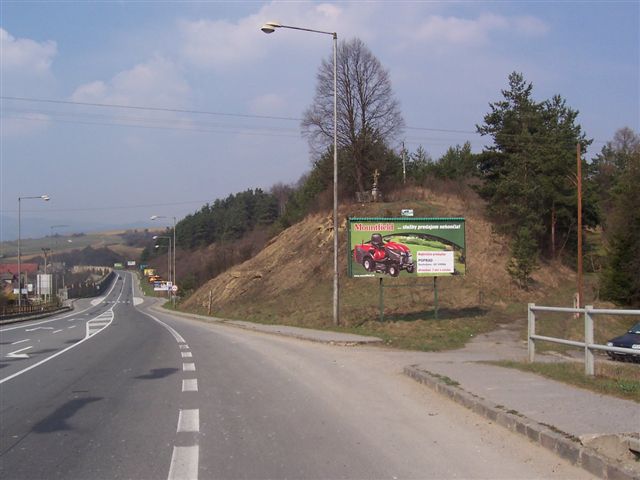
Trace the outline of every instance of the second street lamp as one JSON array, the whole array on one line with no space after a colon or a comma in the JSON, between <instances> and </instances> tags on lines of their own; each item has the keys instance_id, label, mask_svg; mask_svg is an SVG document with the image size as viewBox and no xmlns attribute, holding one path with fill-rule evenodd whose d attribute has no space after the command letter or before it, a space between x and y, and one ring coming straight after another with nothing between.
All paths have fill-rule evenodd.
<instances>
[{"instance_id":1,"label":"second street lamp","mask_svg":"<svg viewBox=\"0 0 640 480\"><path fill-rule=\"evenodd\" d=\"M167 260L168 262L168 266L167 264L168 269L167 273L168 281L169 282L173 284L171 274L171 237L169 236L159 236L157 235L152 237L154 240L163 239L167 239L169 243L169 246L167 254L168 258ZM170 292L168 285L167 288L167 294L168 298L171 294L171 290ZM161 246L159 245L155 245L155 248L159 248Z\"/></svg>"},{"instance_id":2,"label":"second street lamp","mask_svg":"<svg viewBox=\"0 0 640 480\"><path fill-rule=\"evenodd\" d=\"M40 199L48 202L51 198L45 194L38 196L28 196L18 197L18 307L21 308L22 291L21 268L21 200L28 199Z\"/></svg>"},{"instance_id":3,"label":"second street lamp","mask_svg":"<svg viewBox=\"0 0 640 480\"><path fill-rule=\"evenodd\" d=\"M303 31L328 35L332 36L333 40L333 83L334 97L333 112L334 116L333 161L333 222L334 244L334 260L333 283L333 321L334 325L339 325L339 293L338 270L338 179L337 142L337 33L285 25L272 21L264 24L261 28L263 32L268 34L272 33L279 28L283 28Z\"/></svg>"},{"instance_id":4,"label":"second street lamp","mask_svg":"<svg viewBox=\"0 0 640 480\"><path fill-rule=\"evenodd\" d=\"M177 246L176 239L176 216L170 216L154 215L149 218L152 220L162 219L166 219L173 218L173 284L177 286L176 258L176 250ZM175 307L175 295L172 293L173 306Z\"/></svg>"}]
</instances>

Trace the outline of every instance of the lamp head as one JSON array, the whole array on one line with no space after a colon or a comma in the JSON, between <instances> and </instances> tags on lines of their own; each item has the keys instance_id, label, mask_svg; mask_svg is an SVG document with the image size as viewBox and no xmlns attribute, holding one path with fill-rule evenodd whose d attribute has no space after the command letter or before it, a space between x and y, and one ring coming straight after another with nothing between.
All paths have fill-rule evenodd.
<instances>
[{"instance_id":1,"label":"lamp head","mask_svg":"<svg viewBox=\"0 0 640 480\"><path fill-rule=\"evenodd\" d=\"M160 218L156 215L154 215L149 218L152 220L157 220L155 219Z\"/></svg>"},{"instance_id":2,"label":"lamp head","mask_svg":"<svg viewBox=\"0 0 640 480\"><path fill-rule=\"evenodd\" d=\"M276 28L280 28L281 24L272 21L264 24L261 28L261 30L265 33L269 34L274 32Z\"/></svg>"},{"instance_id":3,"label":"lamp head","mask_svg":"<svg viewBox=\"0 0 640 480\"><path fill-rule=\"evenodd\" d=\"M46 195L41 195L43 196L39 197L45 201L49 201L50 199L50 197L49 196L45 194Z\"/></svg>"}]
</instances>

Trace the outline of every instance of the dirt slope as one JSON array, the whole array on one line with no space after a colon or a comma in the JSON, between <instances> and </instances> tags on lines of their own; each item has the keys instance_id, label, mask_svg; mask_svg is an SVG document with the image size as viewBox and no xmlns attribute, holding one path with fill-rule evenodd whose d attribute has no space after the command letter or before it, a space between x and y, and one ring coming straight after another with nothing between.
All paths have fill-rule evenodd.
<instances>
[{"instance_id":1,"label":"dirt slope","mask_svg":"<svg viewBox=\"0 0 640 480\"><path fill-rule=\"evenodd\" d=\"M505 308L514 303L525 305L563 283L573 282L574 274L568 269L557 264L543 266L534 276L536 281L531 292L522 292L513 285L505 269L509 251L507 239L492 232L492 225L484 219L482 202L467 188L458 191L438 192L421 189L408 189L393 196L387 203L343 205L340 209L339 249L340 305L341 319L345 325L357 325L379 318L379 292L378 279L349 279L347 275L346 218L350 216L398 216L401 208L413 208L416 217L464 217L466 221L467 255L467 276L442 278L438 282L439 307L451 316L474 317ZM328 212L311 216L279 234L255 257L209 281L185 302L184 309L219 316L309 326L331 325L331 315L333 252L332 241L332 214ZM385 289L385 314L407 320L426 318L433 308L433 287L431 279L421 279L411 287ZM393 280L385 281L385 285L392 286Z\"/></svg>"}]
</instances>

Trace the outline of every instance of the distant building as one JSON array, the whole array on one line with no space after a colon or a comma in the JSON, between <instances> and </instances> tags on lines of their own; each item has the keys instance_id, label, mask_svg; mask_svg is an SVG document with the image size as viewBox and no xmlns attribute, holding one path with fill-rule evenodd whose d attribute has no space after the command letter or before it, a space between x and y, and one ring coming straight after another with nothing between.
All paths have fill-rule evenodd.
<instances>
[{"instance_id":1,"label":"distant building","mask_svg":"<svg viewBox=\"0 0 640 480\"><path fill-rule=\"evenodd\" d=\"M39 269L39 265L35 263L20 263L20 271L22 275L33 275L38 273ZM4 274L9 273L18 276L18 263L12 264L0 264L0 274Z\"/></svg>"}]
</instances>

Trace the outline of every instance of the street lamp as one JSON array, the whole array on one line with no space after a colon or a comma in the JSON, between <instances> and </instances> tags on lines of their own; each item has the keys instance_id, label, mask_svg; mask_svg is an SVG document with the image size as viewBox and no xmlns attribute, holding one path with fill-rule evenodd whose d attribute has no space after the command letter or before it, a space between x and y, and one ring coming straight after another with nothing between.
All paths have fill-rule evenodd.
<instances>
[{"instance_id":1,"label":"street lamp","mask_svg":"<svg viewBox=\"0 0 640 480\"><path fill-rule=\"evenodd\" d=\"M40 199L45 201L49 201L50 197L45 194L38 196L28 196L18 197L18 307L21 307L22 290L21 273L21 200L26 199Z\"/></svg>"},{"instance_id":2,"label":"street lamp","mask_svg":"<svg viewBox=\"0 0 640 480\"><path fill-rule=\"evenodd\" d=\"M163 239L167 239L169 243L168 256L168 273L167 271L168 281L173 283L171 276L171 237L167 236L160 236L156 235L152 237L154 240ZM171 293L168 288L167 291L167 296L169 297ZM155 244L155 248L159 248L160 245Z\"/></svg>"},{"instance_id":3,"label":"street lamp","mask_svg":"<svg viewBox=\"0 0 640 480\"><path fill-rule=\"evenodd\" d=\"M51 225L50 228L50 244L52 264L53 264L53 251L54 253L53 244L53 229L66 228L70 226L65 224L60 224L58 225ZM56 298L57 296L57 277L54 271L53 275L54 281L54 285L53 289L56 294ZM58 245L57 243L57 239L55 243L56 248L56 250ZM63 289L64 287L64 283L62 287ZM68 241L71 242L71 240Z\"/></svg>"},{"instance_id":4,"label":"street lamp","mask_svg":"<svg viewBox=\"0 0 640 480\"><path fill-rule=\"evenodd\" d=\"M329 35L333 37L333 51L334 109L334 116L333 183L333 225L334 247L333 295L333 321L334 325L339 325L339 296L338 273L338 172L337 149L337 33L285 25L272 21L264 24L261 29L264 33L269 34L273 33L276 29L281 28L291 29Z\"/></svg>"},{"instance_id":5,"label":"street lamp","mask_svg":"<svg viewBox=\"0 0 640 480\"><path fill-rule=\"evenodd\" d=\"M176 239L176 216L168 216L154 215L149 218L152 220L173 218L173 285L177 284L176 259L176 250L177 246ZM172 294L173 305L175 308L175 295Z\"/></svg>"}]
</instances>

